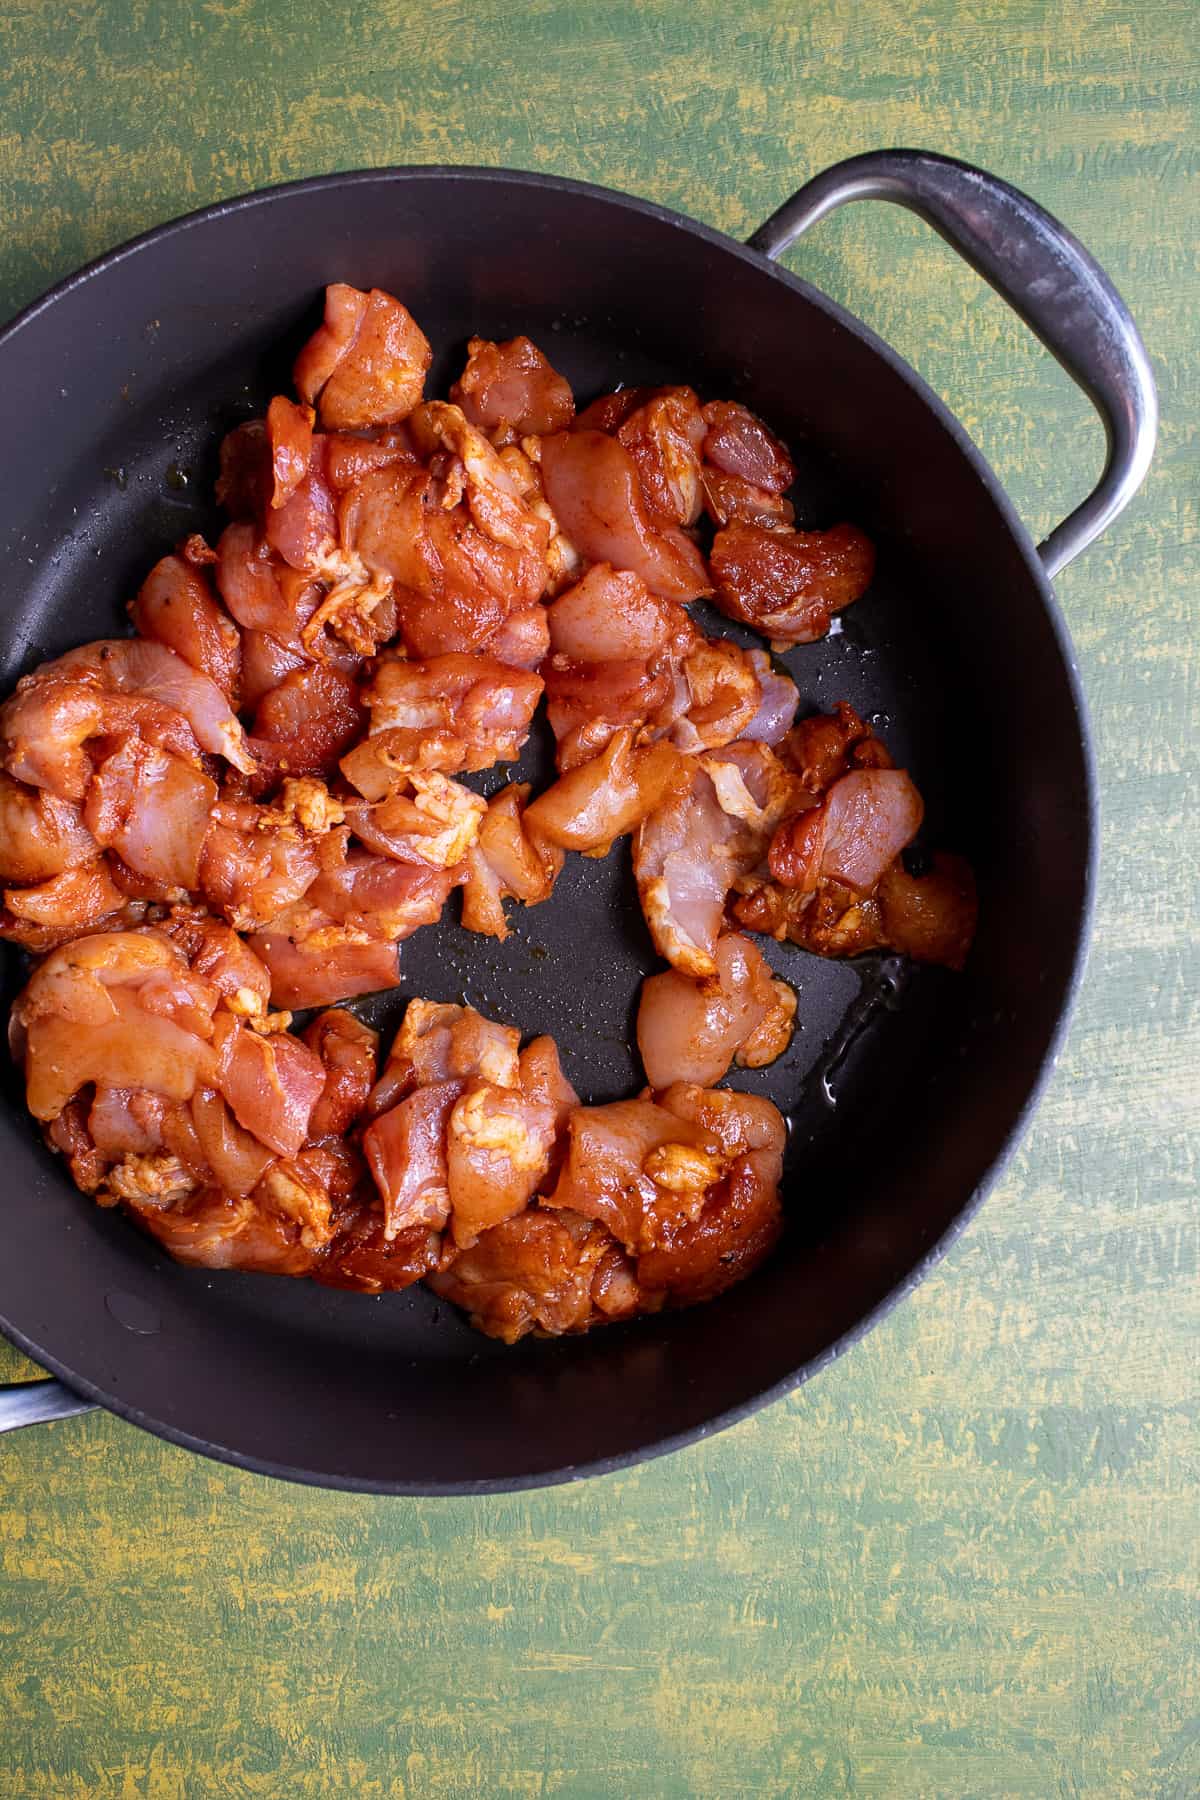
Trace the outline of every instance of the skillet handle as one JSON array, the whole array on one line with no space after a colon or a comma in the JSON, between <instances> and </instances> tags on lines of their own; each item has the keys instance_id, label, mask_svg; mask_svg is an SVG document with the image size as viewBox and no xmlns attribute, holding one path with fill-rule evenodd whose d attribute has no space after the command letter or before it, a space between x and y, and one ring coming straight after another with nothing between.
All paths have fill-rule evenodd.
<instances>
[{"instance_id":1,"label":"skillet handle","mask_svg":"<svg viewBox=\"0 0 1200 1800\"><path fill-rule=\"evenodd\" d=\"M59 1419L96 1409L94 1403L83 1398L55 1379L46 1379L14 1384L0 1388L0 1434L26 1426Z\"/></svg>"},{"instance_id":2,"label":"skillet handle","mask_svg":"<svg viewBox=\"0 0 1200 1800\"><path fill-rule=\"evenodd\" d=\"M1109 278L1079 241L1040 206L1004 181L956 159L904 148L865 153L839 163L810 180L748 239L749 247L775 260L807 229L849 200L888 199L915 212L948 241L1019 314L1092 401L1106 428L1108 450L1104 469L1096 488L1038 547L1047 574L1053 577L1118 516L1141 484L1154 451L1158 414L1156 389L1146 348L1129 312Z\"/></svg>"}]
</instances>

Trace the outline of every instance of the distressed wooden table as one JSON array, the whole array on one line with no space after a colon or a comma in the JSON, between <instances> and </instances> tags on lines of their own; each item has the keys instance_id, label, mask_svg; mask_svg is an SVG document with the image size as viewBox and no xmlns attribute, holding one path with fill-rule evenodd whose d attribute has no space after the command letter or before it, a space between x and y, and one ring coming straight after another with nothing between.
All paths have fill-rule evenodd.
<instances>
[{"instance_id":1,"label":"distressed wooden table","mask_svg":"<svg viewBox=\"0 0 1200 1800\"><path fill-rule=\"evenodd\" d=\"M1166 416L1155 470L1131 513L1059 582L1095 711L1104 811L1103 872L1092 966L1064 1059L1022 1152L976 1223L914 1298L810 1388L714 1441L643 1469L564 1490L471 1502L392 1502L294 1489L193 1459L103 1415L22 1433L0 1446L0 1792L7 1796L842 1796L1190 1797L1200 1792L1197 1641L1197 1073L1196 738L1198 69L1191 0L999 0L998 4L664 0L576 8L567 0L330 7L321 0L206 0L202 5L12 0L0 19L0 314L111 243L182 210L269 182L327 169L403 161L495 162L581 176L665 201L742 236L817 167L872 145L914 143L971 158L1025 187L1076 228L1125 292L1155 358ZM893 341L951 401L1038 532L1089 486L1102 450L1087 406L998 302L915 221L882 208L855 208L811 234L796 265ZM0 1375L29 1373L5 1351Z\"/></svg>"}]
</instances>

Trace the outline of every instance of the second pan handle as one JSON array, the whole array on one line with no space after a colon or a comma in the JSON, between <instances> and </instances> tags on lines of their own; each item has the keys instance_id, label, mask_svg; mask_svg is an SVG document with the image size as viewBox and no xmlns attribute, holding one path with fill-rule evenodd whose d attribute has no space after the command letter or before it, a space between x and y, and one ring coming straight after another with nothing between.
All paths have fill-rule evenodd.
<instances>
[{"instance_id":1,"label":"second pan handle","mask_svg":"<svg viewBox=\"0 0 1200 1800\"><path fill-rule=\"evenodd\" d=\"M13 1384L0 1388L0 1433L18 1429L24 1426L52 1421L95 1409L94 1403L83 1398L55 1379L46 1379Z\"/></svg>"},{"instance_id":2,"label":"second pan handle","mask_svg":"<svg viewBox=\"0 0 1200 1800\"><path fill-rule=\"evenodd\" d=\"M839 163L810 180L751 236L748 246L775 260L808 228L846 202L862 199L887 199L917 213L963 256L1026 322L1094 404L1104 424L1109 445L1105 466L1095 490L1038 546L1046 571L1052 578L1117 517L1139 487L1150 463L1157 430L1157 394L1146 348L1126 306L1101 266L1067 229L1026 195L998 178L955 159L909 148L870 152Z\"/></svg>"}]
</instances>

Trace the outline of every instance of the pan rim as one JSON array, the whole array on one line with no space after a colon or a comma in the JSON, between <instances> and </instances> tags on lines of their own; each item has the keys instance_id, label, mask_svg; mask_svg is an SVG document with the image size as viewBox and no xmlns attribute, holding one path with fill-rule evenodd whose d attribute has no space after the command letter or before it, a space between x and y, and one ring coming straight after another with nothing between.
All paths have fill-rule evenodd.
<instances>
[{"instance_id":1,"label":"pan rim","mask_svg":"<svg viewBox=\"0 0 1200 1800\"><path fill-rule=\"evenodd\" d=\"M225 217L313 192L408 181L472 181L586 196L687 232L787 288L873 351L927 406L969 464L1015 544L1047 616L1071 699L1083 773L1084 856L1079 909L1061 1007L1027 1092L994 1158L944 1231L877 1303L815 1356L780 1379L699 1424L618 1453L525 1475L440 1482L368 1478L279 1463L201 1438L145 1412L63 1364L27 1334L0 1317L0 1330L11 1343L76 1393L159 1438L209 1458L257 1474L329 1490L402 1497L466 1497L550 1487L625 1469L708 1439L797 1390L858 1341L922 1282L954 1245L1004 1171L1026 1133L1058 1061L1079 999L1093 926L1098 858L1098 798L1094 748L1088 708L1072 641L1053 588L1028 531L990 463L943 400L896 350L841 304L768 257L711 226L665 206L606 186L542 172L466 164L405 164L331 172L251 190L165 220L90 260L26 304L0 330L0 359L10 352L21 331L64 297L144 251L156 248L183 232L216 224Z\"/></svg>"}]
</instances>

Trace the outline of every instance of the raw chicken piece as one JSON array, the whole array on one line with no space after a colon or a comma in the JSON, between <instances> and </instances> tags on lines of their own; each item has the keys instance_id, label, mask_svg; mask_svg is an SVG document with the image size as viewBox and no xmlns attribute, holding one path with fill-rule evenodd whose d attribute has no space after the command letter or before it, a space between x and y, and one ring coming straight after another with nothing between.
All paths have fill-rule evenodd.
<instances>
[{"instance_id":1,"label":"raw chicken piece","mask_svg":"<svg viewBox=\"0 0 1200 1800\"><path fill-rule=\"evenodd\" d=\"M217 1071L215 1084L240 1124L275 1153L288 1159L296 1156L308 1138L310 1116L325 1087L326 1071L320 1059L304 1042L284 1032L265 1035L243 1028L227 1013L216 1020Z\"/></svg>"},{"instance_id":2,"label":"raw chicken piece","mask_svg":"<svg viewBox=\"0 0 1200 1800\"><path fill-rule=\"evenodd\" d=\"M168 1105L162 1096L148 1091L97 1084L87 1115L87 1131L96 1150L102 1157L116 1159L132 1154L151 1155L163 1147L163 1119ZM198 1090L193 1102L202 1093L211 1094L212 1090Z\"/></svg>"},{"instance_id":3,"label":"raw chicken piece","mask_svg":"<svg viewBox=\"0 0 1200 1800\"><path fill-rule=\"evenodd\" d=\"M626 1317L639 1308L631 1264L604 1228L568 1210L549 1212L535 1206L483 1233L473 1247L457 1255L448 1267L430 1277L429 1285L439 1296L466 1310L477 1329L510 1345L531 1332L555 1336L583 1331L607 1318Z\"/></svg>"},{"instance_id":4,"label":"raw chicken piece","mask_svg":"<svg viewBox=\"0 0 1200 1800\"><path fill-rule=\"evenodd\" d=\"M553 1208L564 1207L603 1224L631 1254L639 1254L656 1242L661 1228L660 1207L698 1211L705 1191L723 1175L726 1161L718 1143L694 1121L684 1120L651 1099L637 1099L578 1109L570 1115L566 1157L558 1183L543 1203Z\"/></svg>"},{"instance_id":5,"label":"raw chicken piece","mask_svg":"<svg viewBox=\"0 0 1200 1800\"><path fill-rule=\"evenodd\" d=\"M326 1082L308 1125L310 1138L343 1137L362 1114L376 1077L379 1035L346 1010L338 1008L321 1013L305 1030L302 1041L319 1057L326 1070Z\"/></svg>"},{"instance_id":6,"label":"raw chicken piece","mask_svg":"<svg viewBox=\"0 0 1200 1800\"><path fill-rule=\"evenodd\" d=\"M294 370L295 384L305 402L316 405L324 427L350 429L394 423L405 418L420 401L432 355L430 345L404 305L378 288L366 293L337 282L326 287L324 321L298 355Z\"/></svg>"},{"instance_id":7,"label":"raw chicken piece","mask_svg":"<svg viewBox=\"0 0 1200 1800\"><path fill-rule=\"evenodd\" d=\"M599 431L578 429L542 440L541 471L547 500L566 535L589 562L606 562L639 575L652 591L666 597L688 602L713 591L703 558L690 538L676 525L652 517L642 496L637 465L623 444Z\"/></svg>"},{"instance_id":8,"label":"raw chicken piece","mask_svg":"<svg viewBox=\"0 0 1200 1800\"><path fill-rule=\"evenodd\" d=\"M140 638L95 641L48 663L19 685L18 694L25 686L64 680L93 685L102 693L123 696L171 710L184 718L201 749L221 757L245 774L253 770L241 726L230 709L228 699L215 682L164 645Z\"/></svg>"},{"instance_id":9,"label":"raw chicken piece","mask_svg":"<svg viewBox=\"0 0 1200 1800\"><path fill-rule=\"evenodd\" d=\"M803 787L814 795L821 795L842 775L860 767L891 767L891 759L882 743L848 703L837 702L831 714L815 713L796 724L781 741L779 755L798 775Z\"/></svg>"},{"instance_id":10,"label":"raw chicken piece","mask_svg":"<svg viewBox=\"0 0 1200 1800\"><path fill-rule=\"evenodd\" d=\"M544 605L536 604L508 615L485 644L484 649L506 666L525 671L535 671L549 652L549 632Z\"/></svg>"},{"instance_id":11,"label":"raw chicken piece","mask_svg":"<svg viewBox=\"0 0 1200 1800\"><path fill-rule=\"evenodd\" d=\"M277 1006L297 1010L335 1005L359 996L396 987L400 980L396 942L380 939L355 924L342 924L307 901L298 901L286 907L250 937L250 945L270 971L272 999Z\"/></svg>"},{"instance_id":12,"label":"raw chicken piece","mask_svg":"<svg viewBox=\"0 0 1200 1800\"><path fill-rule=\"evenodd\" d=\"M404 748L412 746L414 766L440 766L415 760L419 741L432 732L461 742L462 748L443 769L447 773L485 768L499 761L516 761L524 745L543 686L540 676L508 665L491 656L455 654L415 662L392 654L380 658L362 697L371 714L370 736L387 735L389 752L401 766ZM363 789L368 799L383 797Z\"/></svg>"},{"instance_id":13,"label":"raw chicken piece","mask_svg":"<svg viewBox=\"0 0 1200 1800\"><path fill-rule=\"evenodd\" d=\"M960 857L937 855L920 875L910 875L900 858L923 822L922 798L906 772L894 769L886 748L847 703L839 703L831 715L814 715L795 726L779 746L780 755L796 773L798 811L780 787L767 873L760 869L742 883L730 911L744 928L788 940L824 957L846 957L889 946L918 959L961 969L973 938L978 907L971 870Z\"/></svg>"},{"instance_id":14,"label":"raw chicken piece","mask_svg":"<svg viewBox=\"0 0 1200 1800\"><path fill-rule=\"evenodd\" d=\"M272 484L270 507L276 511L285 506L307 478L312 454L315 415L311 407L299 406L283 395L273 398L269 404L266 425L271 464Z\"/></svg>"},{"instance_id":15,"label":"raw chicken piece","mask_svg":"<svg viewBox=\"0 0 1200 1800\"><path fill-rule=\"evenodd\" d=\"M450 389L450 400L461 408L469 422L487 434L494 444L508 444L527 434L541 436L568 428L574 416L574 399L569 385L528 337L520 336L499 344L473 336L468 345L468 362L461 377Z\"/></svg>"},{"instance_id":16,"label":"raw chicken piece","mask_svg":"<svg viewBox=\"0 0 1200 1800\"><path fill-rule=\"evenodd\" d=\"M547 608L552 653L580 664L603 664L611 661L650 662L667 655L684 654L698 638L695 627L679 602L654 594L640 576L600 561Z\"/></svg>"},{"instance_id":17,"label":"raw chicken piece","mask_svg":"<svg viewBox=\"0 0 1200 1800\"><path fill-rule=\"evenodd\" d=\"M441 1244L440 1232L419 1227L390 1239L385 1238L383 1209L363 1206L334 1241L321 1265L314 1271L316 1279L323 1284L371 1294L403 1290L429 1274L437 1265Z\"/></svg>"},{"instance_id":18,"label":"raw chicken piece","mask_svg":"<svg viewBox=\"0 0 1200 1800\"><path fill-rule=\"evenodd\" d=\"M792 726L799 698L796 686L789 676L774 669L766 652L754 650L747 653L760 687L759 708L740 733L741 739L761 742L773 746L779 744Z\"/></svg>"},{"instance_id":19,"label":"raw chicken piece","mask_svg":"<svg viewBox=\"0 0 1200 1800\"><path fill-rule=\"evenodd\" d=\"M463 1249L474 1243L482 1231L523 1210L549 1172L558 1132L556 1109L551 1100L533 1097L520 1086L510 1089L480 1079L470 1080L448 1116L446 1127L450 1227L455 1245Z\"/></svg>"},{"instance_id":20,"label":"raw chicken piece","mask_svg":"<svg viewBox=\"0 0 1200 1800\"><path fill-rule=\"evenodd\" d=\"M284 673L279 683L259 699L254 717L250 745L262 768L269 771L272 781L282 775L311 776L332 773L340 758L361 733L365 722L357 683L351 674L323 664L304 664Z\"/></svg>"},{"instance_id":21,"label":"raw chicken piece","mask_svg":"<svg viewBox=\"0 0 1200 1800\"><path fill-rule=\"evenodd\" d=\"M37 968L14 1006L9 1033L13 1054L24 1059L29 1110L41 1121L53 1120L88 1082L150 1090L174 1101L188 1100L198 1082L212 1083L216 1072L211 1023L218 996L211 983L193 974L178 948L158 932L148 931L94 933L54 951Z\"/></svg>"},{"instance_id":22,"label":"raw chicken piece","mask_svg":"<svg viewBox=\"0 0 1200 1800\"><path fill-rule=\"evenodd\" d=\"M0 711L0 741L9 774L68 800L81 801L92 775L92 761L85 746L95 738L133 735L199 766L201 748L222 756L246 774L255 769L242 729L217 685L161 644L133 639L101 641L71 652L25 676Z\"/></svg>"},{"instance_id":23,"label":"raw chicken piece","mask_svg":"<svg viewBox=\"0 0 1200 1800\"><path fill-rule=\"evenodd\" d=\"M275 1151L239 1123L223 1095L214 1088L196 1089L189 1108L199 1160L196 1171L198 1179L210 1179L226 1195L241 1197L254 1191L275 1158ZM165 1134L175 1136L175 1123L160 1117L154 1143L147 1142L145 1148L151 1152L161 1148ZM96 1123L96 1106L94 1102L89 1123L98 1148L103 1147ZM148 1140L152 1134L148 1129L145 1134ZM108 1124L111 1134L111 1113Z\"/></svg>"},{"instance_id":24,"label":"raw chicken piece","mask_svg":"<svg viewBox=\"0 0 1200 1800\"><path fill-rule=\"evenodd\" d=\"M603 855L616 838L626 834L683 788L691 775L689 763L673 746L663 743L634 748L630 729L622 727L595 759L568 772L528 806L524 822L552 843L592 855Z\"/></svg>"},{"instance_id":25,"label":"raw chicken piece","mask_svg":"<svg viewBox=\"0 0 1200 1800\"><path fill-rule=\"evenodd\" d=\"M687 786L671 795L643 821L634 842L633 863L643 912L659 955L688 975L707 978L716 974L715 950L722 924L726 897L738 876L758 861L766 844L723 808L708 772L701 766L689 765Z\"/></svg>"},{"instance_id":26,"label":"raw chicken piece","mask_svg":"<svg viewBox=\"0 0 1200 1800\"><path fill-rule=\"evenodd\" d=\"M527 822L526 811L531 784L511 784L491 798L475 844L467 852L462 918L464 928L506 940L509 929L502 906L505 899L514 898L527 905L537 905L549 898L564 861L564 852Z\"/></svg>"},{"instance_id":27,"label":"raw chicken piece","mask_svg":"<svg viewBox=\"0 0 1200 1800\"><path fill-rule=\"evenodd\" d=\"M327 434L325 440L325 469L328 483L339 494L345 493L366 475L377 469L401 463L416 464L418 460L406 427L401 424L396 427L371 429L359 432Z\"/></svg>"},{"instance_id":28,"label":"raw chicken piece","mask_svg":"<svg viewBox=\"0 0 1200 1800\"><path fill-rule=\"evenodd\" d=\"M436 459L440 450L457 459L450 467L450 476L462 482L464 502L471 521L487 539L533 560L538 566L540 586L526 597L531 602L539 597L544 581L544 558L551 531L547 521L525 504L521 484L481 431L469 422L460 407L436 400L421 405L409 423L418 450Z\"/></svg>"},{"instance_id":29,"label":"raw chicken piece","mask_svg":"<svg viewBox=\"0 0 1200 1800\"><path fill-rule=\"evenodd\" d=\"M687 697L686 708L672 725L672 740L682 749L690 753L722 747L740 737L757 717L762 704L762 689L751 654L726 640L704 639L689 651L681 664Z\"/></svg>"},{"instance_id":30,"label":"raw chicken piece","mask_svg":"<svg viewBox=\"0 0 1200 1800\"><path fill-rule=\"evenodd\" d=\"M306 460L296 471L290 485L280 483L277 466L273 460L273 495L262 522L264 542L284 563L304 576L325 575L324 560L336 547L337 521L337 498L326 477L324 437L309 437Z\"/></svg>"},{"instance_id":31,"label":"raw chicken piece","mask_svg":"<svg viewBox=\"0 0 1200 1800\"><path fill-rule=\"evenodd\" d=\"M646 506L655 518L683 527L694 525L702 508L701 449L706 440L706 426L696 394L688 387L668 387L658 390L624 419L614 434L633 459Z\"/></svg>"},{"instance_id":32,"label":"raw chicken piece","mask_svg":"<svg viewBox=\"0 0 1200 1800\"><path fill-rule=\"evenodd\" d=\"M547 525L549 536L544 558L546 573L545 595L549 597L557 595L579 578L583 571L583 560L577 548L566 535L546 498L541 470L542 439L530 436L522 439L520 446L510 445L499 450L499 457L527 508ZM495 654L504 654L496 648Z\"/></svg>"},{"instance_id":33,"label":"raw chicken piece","mask_svg":"<svg viewBox=\"0 0 1200 1800\"><path fill-rule=\"evenodd\" d=\"M0 914L0 937L35 954L41 954L85 933L139 923L145 909L141 903L132 899L115 883L106 861L99 856L91 862L80 864L36 885L4 889L4 906Z\"/></svg>"},{"instance_id":34,"label":"raw chicken piece","mask_svg":"<svg viewBox=\"0 0 1200 1800\"><path fill-rule=\"evenodd\" d=\"M673 693L673 674L668 666L653 670L647 662L635 660L577 661L553 654L543 668L548 702L547 717L558 742L556 761L563 775L592 761L611 741L617 731L626 728L640 741L646 736L648 723L662 713Z\"/></svg>"},{"instance_id":35,"label":"raw chicken piece","mask_svg":"<svg viewBox=\"0 0 1200 1800\"><path fill-rule=\"evenodd\" d=\"M548 719L558 741L558 766L564 773L594 758L623 725L640 735L660 735L648 729L666 710L676 691L676 672L683 657L702 640L683 606L651 593L639 576L599 563L547 609L552 655L542 669L547 685ZM686 686L680 679L681 705L687 705Z\"/></svg>"},{"instance_id":36,"label":"raw chicken piece","mask_svg":"<svg viewBox=\"0 0 1200 1800\"><path fill-rule=\"evenodd\" d=\"M702 411L707 433L703 440L704 460L716 469L772 494L781 495L795 480L795 469L784 445L753 413L739 403L716 401L707 404Z\"/></svg>"},{"instance_id":37,"label":"raw chicken piece","mask_svg":"<svg viewBox=\"0 0 1200 1800\"><path fill-rule=\"evenodd\" d=\"M961 856L937 852L923 875L910 875L899 859L882 876L877 893L882 927L888 945L919 962L940 964L955 970L963 969L974 937L978 914L976 886L970 865Z\"/></svg>"},{"instance_id":38,"label":"raw chicken piece","mask_svg":"<svg viewBox=\"0 0 1200 1800\"><path fill-rule=\"evenodd\" d=\"M875 558L871 541L852 524L839 524L823 532L784 532L735 521L717 532L710 555L715 605L728 616L756 628L776 644L785 646L816 641L827 634L831 618L863 596L873 575Z\"/></svg>"},{"instance_id":39,"label":"raw chicken piece","mask_svg":"<svg viewBox=\"0 0 1200 1800\"><path fill-rule=\"evenodd\" d=\"M40 787L29 787L0 771L0 880L7 882L41 882L94 859L97 849L77 806Z\"/></svg>"},{"instance_id":40,"label":"raw chicken piece","mask_svg":"<svg viewBox=\"0 0 1200 1800\"><path fill-rule=\"evenodd\" d=\"M715 525L721 527L734 523L744 523L779 533L786 533L794 527L794 507L780 495L705 463L701 477L705 511Z\"/></svg>"},{"instance_id":41,"label":"raw chicken piece","mask_svg":"<svg viewBox=\"0 0 1200 1800\"><path fill-rule=\"evenodd\" d=\"M135 629L142 638L158 641L210 679L230 700L237 700L241 669L241 649L239 629L216 599L203 572L182 554L163 557L149 573L128 611Z\"/></svg>"},{"instance_id":42,"label":"raw chicken piece","mask_svg":"<svg viewBox=\"0 0 1200 1800\"><path fill-rule=\"evenodd\" d=\"M83 818L97 844L115 851L131 870L165 889L193 890L198 886L201 860L218 791L217 783L179 758L128 736L97 767L89 783L83 809Z\"/></svg>"},{"instance_id":43,"label":"raw chicken piece","mask_svg":"<svg viewBox=\"0 0 1200 1800\"><path fill-rule=\"evenodd\" d=\"M547 574L544 553L550 527L531 513L524 514L530 528L537 526L543 550L529 547L533 532L510 529L523 505L513 494L500 495L493 513L480 503L474 510L487 523L482 527L460 498L467 484L460 464L457 482L449 489L425 468L388 467L366 476L343 499L340 515L342 541L377 575L393 581L401 632L408 651L418 657L483 649L510 613L526 610L542 596ZM503 534L493 538L487 526Z\"/></svg>"},{"instance_id":44,"label":"raw chicken piece","mask_svg":"<svg viewBox=\"0 0 1200 1800\"><path fill-rule=\"evenodd\" d=\"M215 487L215 498L234 520L260 519L271 501L274 482L266 419L257 418L245 422L226 434L220 445L219 458L220 471Z\"/></svg>"},{"instance_id":45,"label":"raw chicken piece","mask_svg":"<svg viewBox=\"0 0 1200 1800\"><path fill-rule=\"evenodd\" d=\"M783 1225L774 1155L759 1152L735 1160L724 1179L707 1192L697 1217L672 1225L654 1247L637 1259L637 1279L643 1304L655 1301L675 1307L693 1305L715 1298L759 1268L777 1245Z\"/></svg>"},{"instance_id":46,"label":"raw chicken piece","mask_svg":"<svg viewBox=\"0 0 1200 1800\"><path fill-rule=\"evenodd\" d=\"M298 638L290 641L271 632L251 628L242 628L242 679L241 700L244 708L250 712L293 671L309 666L310 660Z\"/></svg>"},{"instance_id":47,"label":"raw chicken piece","mask_svg":"<svg viewBox=\"0 0 1200 1800\"><path fill-rule=\"evenodd\" d=\"M719 938L714 954L716 974L698 982L674 969L648 977L643 983L637 1021L637 1039L648 1081L653 1088L665 1088L677 1080L711 1087L727 1073L736 1055L739 1066L760 1067L783 1053L790 1041L797 999L788 985L775 977L752 942L736 933L725 933Z\"/></svg>"},{"instance_id":48,"label":"raw chicken piece","mask_svg":"<svg viewBox=\"0 0 1200 1800\"><path fill-rule=\"evenodd\" d=\"M522 1210L552 1169L560 1128L576 1097L562 1076L553 1045L541 1039L518 1058L518 1034L462 1007L412 1001L370 1106L376 1116L364 1135L364 1149L385 1206L384 1236L390 1239L419 1227L438 1230L448 1227L455 1246L466 1247L483 1231Z\"/></svg>"},{"instance_id":49,"label":"raw chicken piece","mask_svg":"<svg viewBox=\"0 0 1200 1800\"><path fill-rule=\"evenodd\" d=\"M462 1080L478 1077L500 1087L515 1088L520 1080L519 1031L483 1017L473 1007L411 999L390 1050L384 1072L371 1095L368 1108L373 1118L417 1088L453 1079Z\"/></svg>"},{"instance_id":50,"label":"raw chicken piece","mask_svg":"<svg viewBox=\"0 0 1200 1800\"><path fill-rule=\"evenodd\" d=\"M345 801L345 820L354 834L369 848L385 856L438 869L451 868L461 863L477 837L488 806L480 796L439 772L414 770L398 776L388 796L374 803L355 798Z\"/></svg>"},{"instance_id":51,"label":"raw chicken piece","mask_svg":"<svg viewBox=\"0 0 1200 1800\"><path fill-rule=\"evenodd\" d=\"M216 581L223 600L233 617L243 629L271 633L281 641L301 649L300 633L315 613L323 595L320 584L311 574L292 568L271 550L254 523L239 520L226 528L217 543Z\"/></svg>"},{"instance_id":52,"label":"raw chicken piece","mask_svg":"<svg viewBox=\"0 0 1200 1800\"><path fill-rule=\"evenodd\" d=\"M687 784L644 821L634 841L634 869L643 911L657 950L671 965L696 978L716 974L714 955L727 896L735 884L765 861L772 833L784 816L814 802L765 744L743 741L706 754L689 763Z\"/></svg>"},{"instance_id":53,"label":"raw chicken piece","mask_svg":"<svg viewBox=\"0 0 1200 1800\"><path fill-rule=\"evenodd\" d=\"M155 928L171 940L185 956L193 972L211 982L230 1010L247 1021L266 1020L271 981L267 969L245 941L227 924L199 908L176 906Z\"/></svg>"},{"instance_id":54,"label":"raw chicken piece","mask_svg":"<svg viewBox=\"0 0 1200 1800\"><path fill-rule=\"evenodd\" d=\"M162 1208L132 1192L120 1196L128 1210L177 1262L192 1266L298 1277L312 1275L317 1265L319 1249L303 1241L303 1229L295 1219L262 1206L255 1195L229 1196L214 1188L204 1188Z\"/></svg>"},{"instance_id":55,"label":"raw chicken piece","mask_svg":"<svg viewBox=\"0 0 1200 1800\"><path fill-rule=\"evenodd\" d=\"M822 881L832 881L863 895L873 891L886 869L915 836L920 827L924 810L920 794L906 773L895 769L857 770L837 778L819 805L780 825L771 841L769 864L773 879L808 894Z\"/></svg>"},{"instance_id":56,"label":"raw chicken piece","mask_svg":"<svg viewBox=\"0 0 1200 1800\"><path fill-rule=\"evenodd\" d=\"M564 773L593 759L621 727L629 727L638 742L666 736L689 755L729 743L751 728L764 708L761 672L769 667L762 653L750 653L727 641L703 638L679 603L652 594L638 576L599 564L548 609L552 654L544 669L549 721L558 741L558 766ZM774 729L789 683L776 681L761 729Z\"/></svg>"},{"instance_id":57,"label":"raw chicken piece","mask_svg":"<svg viewBox=\"0 0 1200 1800\"><path fill-rule=\"evenodd\" d=\"M305 896L320 871L319 841L322 833L309 831L280 807L261 806L249 801L220 799L214 808L200 866L199 885L209 905L240 930L251 930L273 919L283 908Z\"/></svg>"}]
</instances>

